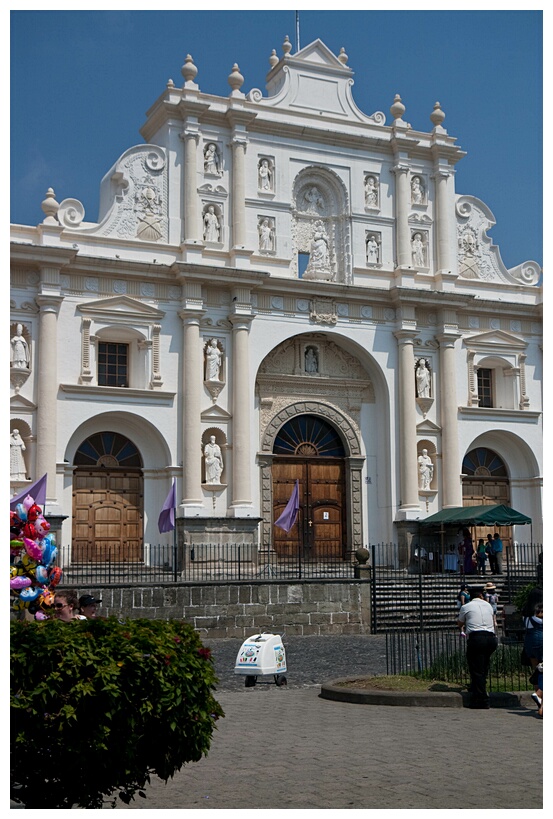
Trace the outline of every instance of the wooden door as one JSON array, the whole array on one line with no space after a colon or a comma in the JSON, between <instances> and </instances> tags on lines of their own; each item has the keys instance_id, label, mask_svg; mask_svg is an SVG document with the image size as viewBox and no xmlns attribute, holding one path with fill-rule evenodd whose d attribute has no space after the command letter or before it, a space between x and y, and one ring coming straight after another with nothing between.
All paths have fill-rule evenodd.
<instances>
[{"instance_id":1,"label":"wooden door","mask_svg":"<svg viewBox=\"0 0 553 819\"><path fill-rule=\"evenodd\" d=\"M272 470L273 478L273 521L277 520L287 504L297 479L299 483L299 510L296 522L288 534L277 526L273 526L273 538L276 551L282 556L291 557L301 555L303 559L315 558L319 559L343 557L346 551L345 534L345 510L344 459L275 460Z\"/></svg>"},{"instance_id":2,"label":"wooden door","mask_svg":"<svg viewBox=\"0 0 553 819\"><path fill-rule=\"evenodd\" d=\"M77 469L74 476L73 493L73 562L134 562L143 560L143 479L140 471L96 469L92 470Z\"/></svg>"},{"instance_id":3,"label":"wooden door","mask_svg":"<svg viewBox=\"0 0 553 819\"><path fill-rule=\"evenodd\" d=\"M500 480L471 478L463 482L463 506L496 505L510 505L510 489L508 481ZM487 540L487 533L494 534L497 530L503 543L505 549L509 547L511 542L511 527L507 526L492 527L475 526L472 533L476 545L480 538Z\"/></svg>"}]
</instances>

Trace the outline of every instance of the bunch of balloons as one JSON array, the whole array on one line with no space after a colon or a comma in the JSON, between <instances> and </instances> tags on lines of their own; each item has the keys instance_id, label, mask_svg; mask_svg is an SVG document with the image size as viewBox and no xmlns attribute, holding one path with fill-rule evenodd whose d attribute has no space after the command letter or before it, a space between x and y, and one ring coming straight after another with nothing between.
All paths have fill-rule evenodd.
<instances>
[{"instance_id":1,"label":"bunch of balloons","mask_svg":"<svg viewBox=\"0 0 553 819\"><path fill-rule=\"evenodd\" d=\"M43 515L41 507L37 505L31 496L27 495L22 503L17 504L15 511L10 510L10 551L11 555L10 576L10 587L13 599L12 606L17 610L28 608L38 621L48 618L54 599L54 590L62 578L62 570L55 565L57 550L49 535L50 525Z\"/></svg>"}]
</instances>

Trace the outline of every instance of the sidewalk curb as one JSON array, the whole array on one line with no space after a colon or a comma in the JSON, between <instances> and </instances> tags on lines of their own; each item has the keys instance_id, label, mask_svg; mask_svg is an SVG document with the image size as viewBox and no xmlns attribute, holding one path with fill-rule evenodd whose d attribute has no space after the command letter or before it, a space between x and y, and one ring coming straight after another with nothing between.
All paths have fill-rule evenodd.
<instances>
[{"instance_id":1,"label":"sidewalk curb","mask_svg":"<svg viewBox=\"0 0 553 819\"><path fill-rule=\"evenodd\" d=\"M353 682L352 678L346 678L332 681L321 686L320 698L357 704L394 706L468 708L470 700L469 692L416 692L369 690L347 687L347 682ZM526 692L512 692L490 693L490 704L492 708L535 708L530 691Z\"/></svg>"}]
</instances>

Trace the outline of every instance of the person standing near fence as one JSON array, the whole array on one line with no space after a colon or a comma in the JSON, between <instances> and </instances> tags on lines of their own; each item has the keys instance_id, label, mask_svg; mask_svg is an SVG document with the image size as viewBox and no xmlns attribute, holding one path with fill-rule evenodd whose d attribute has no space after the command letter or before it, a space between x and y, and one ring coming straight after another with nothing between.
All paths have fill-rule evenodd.
<instances>
[{"instance_id":1,"label":"person standing near fence","mask_svg":"<svg viewBox=\"0 0 553 819\"><path fill-rule=\"evenodd\" d=\"M503 570L502 566L503 552L503 544L501 539L498 533L495 533L493 537L493 547L492 545L495 561L496 573L501 574Z\"/></svg>"},{"instance_id":2,"label":"person standing near fence","mask_svg":"<svg viewBox=\"0 0 553 819\"><path fill-rule=\"evenodd\" d=\"M493 545L493 539L491 534L487 534L487 538L486 551L488 555L490 566L490 572L493 576L498 573L494 550Z\"/></svg>"},{"instance_id":3,"label":"person standing near fence","mask_svg":"<svg viewBox=\"0 0 553 819\"><path fill-rule=\"evenodd\" d=\"M478 573L482 576L486 575L486 570L487 556L486 545L484 539L480 538L478 542L477 549L477 567Z\"/></svg>"},{"instance_id":4,"label":"person standing near fence","mask_svg":"<svg viewBox=\"0 0 553 819\"><path fill-rule=\"evenodd\" d=\"M484 587L473 587L470 591L470 602L462 606L459 612L457 624L461 632L465 632L467 636L467 644L466 655L471 681L470 689L471 695L470 707L477 709L489 709L490 703L486 685L491 656L497 650L498 640L495 634L495 619L491 605L484 598Z\"/></svg>"}]
</instances>

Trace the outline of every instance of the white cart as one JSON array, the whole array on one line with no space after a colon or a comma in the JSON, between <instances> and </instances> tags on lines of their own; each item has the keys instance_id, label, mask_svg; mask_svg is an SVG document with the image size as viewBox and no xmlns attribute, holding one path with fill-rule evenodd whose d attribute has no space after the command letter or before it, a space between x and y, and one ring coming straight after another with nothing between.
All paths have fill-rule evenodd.
<instances>
[{"instance_id":1,"label":"white cart","mask_svg":"<svg viewBox=\"0 0 553 819\"><path fill-rule=\"evenodd\" d=\"M255 686L258 676L267 675L273 675L276 686L282 686L287 684L286 675L287 670L286 655L281 636L269 633L254 634L244 641L238 652L235 664L235 674L245 676L245 687Z\"/></svg>"}]
</instances>

